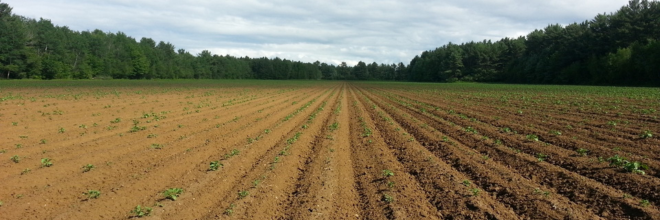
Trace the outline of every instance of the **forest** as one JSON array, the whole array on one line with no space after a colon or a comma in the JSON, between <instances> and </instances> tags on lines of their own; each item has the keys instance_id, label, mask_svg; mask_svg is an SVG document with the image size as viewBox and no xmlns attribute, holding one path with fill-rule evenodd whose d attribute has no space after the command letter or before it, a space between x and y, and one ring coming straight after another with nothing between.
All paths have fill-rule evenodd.
<instances>
[{"instance_id":1,"label":"forest","mask_svg":"<svg viewBox=\"0 0 660 220\"><path fill-rule=\"evenodd\" d=\"M660 86L660 1L633 0L615 12L596 15L593 19L568 25L552 24L517 38L506 38L493 42L489 40L457 44L449 43L414 57L409 64L385 64L358 62L354 67L344 63L337 65L318 62L310 63L277 58L262 57L258 58L217 55L205 50L198 54L192 54L184 49L178 49L169 42L156 42L150 38L135 39L122 32L111 33L100 30L88 31L71 30L66 26L54 25L50 20L29 18L12 13L12 7L0 1L0 79L245 79L370 80L414 81L423 82L495 82L512 83L652 86Z\"/></svg>"}]
</instances>

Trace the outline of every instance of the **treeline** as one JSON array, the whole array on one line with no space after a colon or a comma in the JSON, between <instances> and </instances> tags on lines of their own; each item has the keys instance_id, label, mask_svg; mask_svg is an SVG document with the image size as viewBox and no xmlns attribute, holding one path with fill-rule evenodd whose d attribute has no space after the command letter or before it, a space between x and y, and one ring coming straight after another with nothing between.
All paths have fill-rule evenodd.
<instances>
[{"instance_id":1,"label":"treeline","mask_svg":"<svg viewBox=\"0 0 660 220\"><path fill-rule=\"evenodd\" d=\"M545 29L533 31L526 36L513 39L505 38L496 42L487 41L445 45L434 50L424 52L410 62L410 80L439 82L448 81L471 81L552 84L636 85L660 86L660 1L634 0L614 13L597 15L594 19L580 23L574 23L564 27L560 25L549 25Z\"/></svg>"},{"instance_id":2,"label":"treeline","mask_svg":"<svg viewBox=\"0 0 660 220\"><path fill-rule=\"evenodd\" d=\"M100 30L88 31L74 31L65 26L56 26L46 19L34 19L12 14L10 6L0 1L0 73L4 79L79 79L102 78L134 79L274 79L383 80L439 82L469 81L551 84L640 85L660 86L660 3L656 1L634 0L614 13L598 15L592 20L566 26L552 25L517 38L505 38L495 42L487 41L445 45L417 56L407 66L402 63L395 64L359 63L353 67L343 63L336 65L318 62L310 63L277 58L257 58L214 55L206 50L194 55L183 49L176 49L174 45L162 41L157 43L150 38L134 39L121 32L107 33Z\"/></svg>"},{"instance_id":3,"label":"treeline","mask_svg":"<svg viewBox=\"0 0 660 220\"><path fill-rule=\"evenodd\" d=\"M153 39L143 38L138 41L121 32L115 33L106 33L100 30L88 31L74 31L65 26L55 26L50 20L42 19L37 20L13 14L10 5L0 2L0 70L4 79L88 79L92 78L137 79L306 79L367 80L376 79L402 80L408 78L403 76L406 67L401 63L388 65L372 63L368 65L361 62L354 68L345 63L334 65L319 62L307 63L277 58L255 58L212 55L207 49L194 55L183 49L177 49L171 43L161 42L156 43Z\"/></svg>"}]
</instances>

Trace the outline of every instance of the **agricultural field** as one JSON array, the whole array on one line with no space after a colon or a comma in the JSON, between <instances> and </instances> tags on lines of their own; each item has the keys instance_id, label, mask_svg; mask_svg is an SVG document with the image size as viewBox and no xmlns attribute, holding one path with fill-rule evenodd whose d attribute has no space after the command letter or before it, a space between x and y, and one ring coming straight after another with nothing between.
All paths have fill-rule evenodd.
<instances>
[{"instance_id":1,"label":"agricultural field","mask_svg":"<svg viewBox=\"0 0 660 220\"><path fill-rule=\"evenodd\" d=\"M660 219L660 88L640 88L474 84L444 84L308 81L0 81L0 219L437 219Z\"/></svg>"}]
</instances>

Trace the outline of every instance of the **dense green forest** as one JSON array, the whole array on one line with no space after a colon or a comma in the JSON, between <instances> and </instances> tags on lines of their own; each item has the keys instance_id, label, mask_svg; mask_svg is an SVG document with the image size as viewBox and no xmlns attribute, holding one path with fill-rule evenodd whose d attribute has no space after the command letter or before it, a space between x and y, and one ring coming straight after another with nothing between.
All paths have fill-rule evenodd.
<instances>
[{"instance_id":1,"label":"dense green forest","mask_svg":"<svg viewBox=\"0 0 660 220\"><path fill-rule=\"evenodd\" d=\"M194 55L183 49L177 49L170 43L143 38L138 41L121 32L107 33L100 30L88 31L74 31L65 26L56 26L49 20L28 18L12 13L12 8L8 4L0 2L0 69L3 79L81 79L100 78L143 79L312 79L347 80L385 80L442 82L465 81L554 84L638 85L660 86L660 2L634 0L614 13L597 15L593 20L563 26L556 24L514 39L505 38L495 42L487 41L445 45L417 56L407 65L402 63L394 64L360 63L351 67L345 63L334 65L320 62L308 63L277 58L257 58L214 55L206 50Z\"/></svg>"},{"instance_id":2,"label":"dense green forest","mask_svg":"<svg viewBox=\"0 0 660 220\"><path fill-rule=\"evenodd\" d=\"M656 1L645 1L634 0L614 13L597 15L594 19L580 23L574 23L564 27L560 25L550 25L543 29L533 31L526 36L513 39L507 38L494 42L488 41L464 43L459 45L450 43L434 50L424 52L412 60L409 66L411 81L472 81L553 84L635 85L660 85L660 3Z\"/></svg>"}]
</instances>

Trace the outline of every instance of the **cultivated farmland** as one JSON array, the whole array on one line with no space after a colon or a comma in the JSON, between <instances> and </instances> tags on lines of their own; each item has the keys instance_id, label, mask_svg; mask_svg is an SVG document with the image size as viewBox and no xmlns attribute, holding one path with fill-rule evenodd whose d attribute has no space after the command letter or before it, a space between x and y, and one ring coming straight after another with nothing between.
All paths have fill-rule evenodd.
<instances>
[{"instance_id":1,"label":"cultivated farmland","mask_svg":"<svg viewBox=\"0 0 660 220\"><path fill-rule=\"evenodd\" d=\"M0 218L9 219L329 219L660 219L660 118L660 90L655 88L636 88L516 85L281 81L3 81L0 85Z\"/></svg>"}]
</instances>

